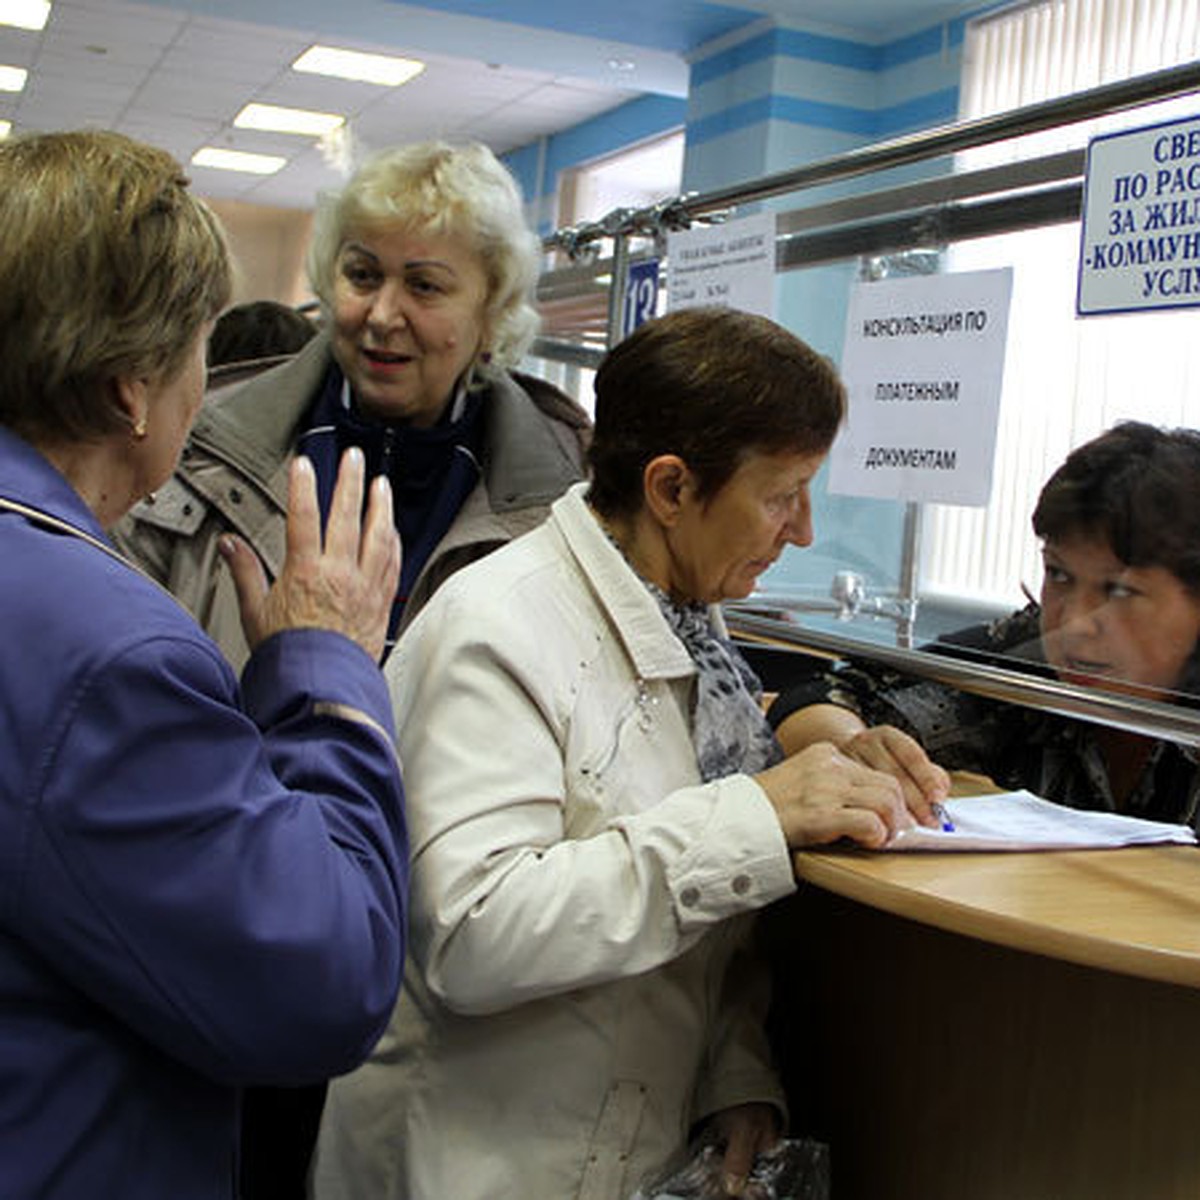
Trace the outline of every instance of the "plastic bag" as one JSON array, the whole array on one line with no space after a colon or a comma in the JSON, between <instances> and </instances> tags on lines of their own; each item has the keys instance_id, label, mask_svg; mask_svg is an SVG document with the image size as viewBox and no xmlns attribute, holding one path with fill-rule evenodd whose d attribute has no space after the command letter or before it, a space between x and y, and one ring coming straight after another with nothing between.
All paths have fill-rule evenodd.
<instances>
[{"instance_id":1,"label":"plastic bag","mask_svg":"<svg viewBox=\"0 0 1200 1200\"><path fill-rule=\"evenodd\" d=\"M811 1139L782 1139L770 1150L757 1155L742 1196L744 1200L830 1200L829 1146ZM723 1149L710 1139L691 1145L681 1161L672 1162L665 1173L636 1191L630 1200L728 1200L724 1188Z\"/></svg>"}]
</instances>

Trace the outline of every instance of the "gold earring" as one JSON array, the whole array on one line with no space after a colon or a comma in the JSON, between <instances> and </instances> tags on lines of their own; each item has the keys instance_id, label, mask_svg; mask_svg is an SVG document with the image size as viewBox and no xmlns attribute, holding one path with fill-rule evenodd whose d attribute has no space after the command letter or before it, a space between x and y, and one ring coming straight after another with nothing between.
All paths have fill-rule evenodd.
<instances>
[{"instance_id":1,"label":"gold earring","mask_svg":"<svg viewBox=\"0 0 1200 1200\"><path fill-rule=\"evenodd\" d=\"M140 440L145 438L147 434L147 419L145 415L141 415L133 426L133 434L136 439Z\"/></svg>"}]
</instances>

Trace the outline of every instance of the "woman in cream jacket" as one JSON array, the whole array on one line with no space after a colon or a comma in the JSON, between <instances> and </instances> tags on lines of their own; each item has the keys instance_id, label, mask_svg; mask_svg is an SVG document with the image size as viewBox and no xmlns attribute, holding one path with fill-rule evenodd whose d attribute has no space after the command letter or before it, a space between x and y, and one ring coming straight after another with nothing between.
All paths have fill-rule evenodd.
<instances>
[{"instance_id":1,"label":"woman in cream jacket","mask_svg":"<svg viewBox=\"0 0 1200 1200\"><path fill-rule=\"evenodd\" d=\"M611 353L598 374L592 478L557 501L546 524L446 582L401 641L388 666L409 793L413 856L413 958L392 1024L367 1065L332 1086L315 1164L318 1200L567 1200L623 1200L707 1122L724 1141L729 1194L737 1194L755 1154L778 1136L784 1112L761 1029L767 983L748 952L749 914L794 889L789 849L846 835L876 845L910 818L897 783L818 745L784 762L759 708L757 682L726 636L716 601L745 594L786 545L810 542L808 487L843 416L843 388L827 362L773 322L728 310L691 310L646 325Z\"/></svg>"}]
</instances>

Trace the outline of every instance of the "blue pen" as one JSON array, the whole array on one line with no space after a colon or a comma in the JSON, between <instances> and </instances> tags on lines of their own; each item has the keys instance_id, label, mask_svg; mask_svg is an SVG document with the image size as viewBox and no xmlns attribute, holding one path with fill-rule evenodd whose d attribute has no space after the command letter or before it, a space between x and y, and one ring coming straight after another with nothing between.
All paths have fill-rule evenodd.
<instances>
[{"instance_id":1,"label":"blue pen","mask_svg":"<svg viewBox=\"0 0 1200 1200\"><path fill-rule=\"evenodd\" d=\"M943 804L936 802L931 805L931 809L935 817L940 823L940 827L943 832L955 832L955 827L947 812Z\"/></svg>"}]
</instances>

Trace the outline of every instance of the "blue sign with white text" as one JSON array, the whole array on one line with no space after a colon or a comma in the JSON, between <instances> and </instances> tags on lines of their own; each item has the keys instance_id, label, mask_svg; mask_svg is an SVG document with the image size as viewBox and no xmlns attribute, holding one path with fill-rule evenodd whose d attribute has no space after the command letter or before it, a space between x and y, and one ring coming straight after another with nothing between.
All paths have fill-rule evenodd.
<instances>
[{"instance_id":1,"label":"blue sign with white text","mask_svg":"<svg viewBox=\"0 0 1200 1200\"><path fill-rule=\"evenodd\" d=\"M630 264L623 308L622 337L628 336L639 326L657 314L659 259L653 258Z\"/></svg>"}]
</instances>

